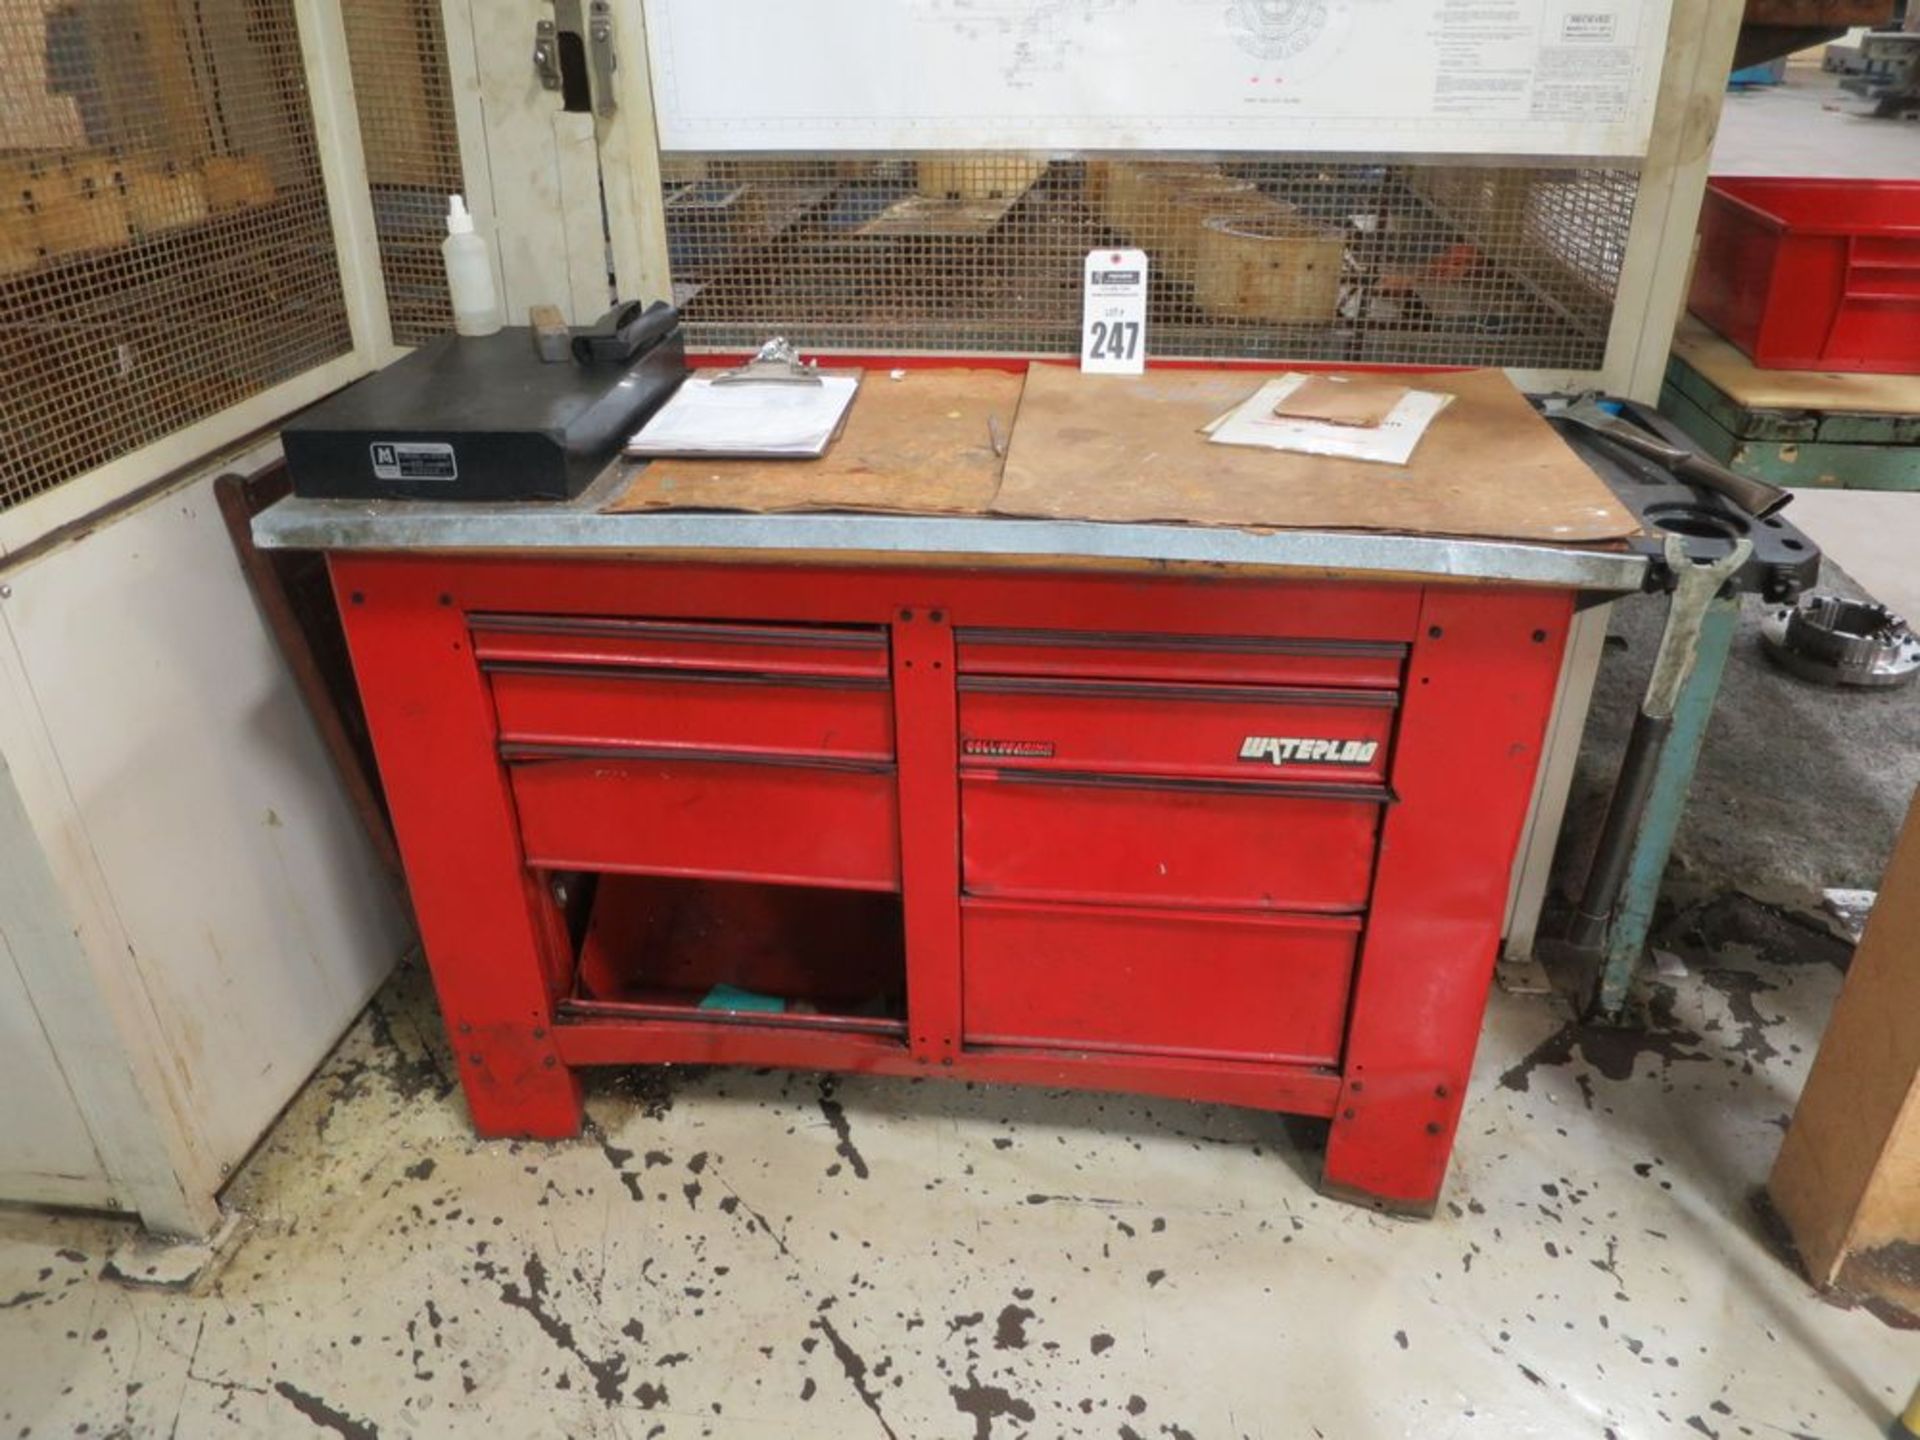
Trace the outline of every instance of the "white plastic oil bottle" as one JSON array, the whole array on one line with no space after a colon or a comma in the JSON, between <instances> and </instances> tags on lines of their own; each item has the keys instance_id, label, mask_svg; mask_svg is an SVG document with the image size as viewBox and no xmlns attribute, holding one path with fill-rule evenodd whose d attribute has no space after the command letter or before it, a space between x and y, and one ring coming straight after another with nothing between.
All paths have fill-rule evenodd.
<instances>
[{"instance_id":1,"label":"white plastic oil bottle","mask_svg":"<svg viewBox=\"0 0 1920 1440\"><path fill-rule=\"evenodd\" d=\"M487 242L474 231L474 223L461 194L450 195L446 237L442 249L457 334L464 336L489 336L501 330L502 318Z\"/></svg>"}]
</instances>

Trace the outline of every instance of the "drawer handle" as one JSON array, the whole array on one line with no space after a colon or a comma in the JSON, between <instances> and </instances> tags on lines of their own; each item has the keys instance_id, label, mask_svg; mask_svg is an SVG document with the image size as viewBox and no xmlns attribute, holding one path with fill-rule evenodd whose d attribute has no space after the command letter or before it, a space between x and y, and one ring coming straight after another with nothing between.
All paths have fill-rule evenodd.
<instances>
[{"instance_id":1,"label":"drawer handle","mask_svg":"<svg viewBox=\"0 0 1920 1440\"><path fill-rule=\"evenodd\" d=\"M1237 780L1139 776L1071 771L965 768L962 775L991 778L1004 783L1234 795L1258 794L1271 796L1349 801L1387 805L1398 803L1398 798L1388 786L1337 782Z\"/></svg>"},{"instance_id":2,"label":"drawer handle","mask_svg":"<svg viewBox=\"0 0 1920 1440\"><path fill-rule=\"evenodd\" d=\"M890 687L885 676L816 675L782 672L739 670L714 670L642 664L637 665L591 662L508 660L483 659L479 665L483 673L670 682L773 685L885 692Z\"/></svg>"},{"instance_id":3,"label":"drawer handle","mask_svg":"<svg viewBox=\"0 0 1920 1440\"><path fill-rule=\"evenodd\" d=\"M1409 652L1407 644L1388 641L1354 641L1194 635L1161 635L1114 632L1076 632L961 628L955 630L956 641L963 645L1133 651L1202 651L1263 657L1287 656L1401 659Z\"/></svg>"},{"instance_id":4,"label":"drawer handle","mask_svg":"<svg viewBox=\"0 0 1920 1440\"><path fill-rule=\"evenodd\" d=\"M896 768L892 762L788 753L766 754L754 752L649 746L584 745L507 742L499 746L500 759L511 766L583 760L758 765L786 769L821 769L864 774L893 774Z\"/></svg>"},{"instance_id":5,"label":"drawer handle","mask_svg":"<svg viewBox=\"0 0 1920 1440\"><path fill-rule=\"evenodd\" d=\"M1239 685L1191 684L1180 682L1078 680L1069 678L962 675L956 685L963 692L1048 695L1066 698L1102 698L1254 704L1316 705L1333 707L1395 709L1399 703L1397 692L1381 690L1307 688L1251 684Z\"/></svg>"},{"instance_id":6,"label":"drawer handle","mask_svg":"<svg viewBox=\"0 0 1920 1440\"><path fill-rule=\"evenodd\" d=\"M534 616L479 612L468 616L472 630L524 634L619 636L719 644L775 645L814 648L885 651L887 641L885 632L878 629L835 629L738 624L706 625L600 617Z\"/></svg>"}]
</instances>

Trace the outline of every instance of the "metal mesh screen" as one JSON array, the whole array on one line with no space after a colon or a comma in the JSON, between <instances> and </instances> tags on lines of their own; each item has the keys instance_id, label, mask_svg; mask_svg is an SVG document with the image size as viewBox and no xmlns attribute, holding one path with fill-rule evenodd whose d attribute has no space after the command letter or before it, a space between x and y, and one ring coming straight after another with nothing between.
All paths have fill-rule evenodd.
<instances>
[{"instance_id":1,"label":"metal mesh screen","mask_svg":"<svg viewBox=\"0 0 1920 1440\"><path fill-rule=\"evenodd\" d=\"M294 17L289 0L0 0L0 508L19 502L348 351L351 345L311 125Z\"/></svg>"},{"instance_id":2,"label":"metal mesh screen","mask_svg":"<svg viewBox=\"0 0 1920 1440\"><path fill-rule=\"evenodd\" d=\"M440 0L356 0L342 9L384 281L395 338L401 344L419 344L451 329L453 320L441 254L448 194L465 193Z\"/></svg>"},{"instance_id":3,"label":"metal mesh screen","mask_svg":"<svg viewBox=\"0 0 1920 1440\"><path fill-rule=\"evenodd\" d=\"M1599 368L1637 187L1632 169L1562 169L1310 161L1267 154L1202 162L1151 157L1053 162L983 153L905 158L744 159L680 154L663 157L668 239L676 292L694 343L715 347L755 345L776 331L814 348L1076 353L1080 336L1082 259L1091 248L1132 243L1153 258L1148 344L1155 355Z\"/></svg>"}]
</instances>

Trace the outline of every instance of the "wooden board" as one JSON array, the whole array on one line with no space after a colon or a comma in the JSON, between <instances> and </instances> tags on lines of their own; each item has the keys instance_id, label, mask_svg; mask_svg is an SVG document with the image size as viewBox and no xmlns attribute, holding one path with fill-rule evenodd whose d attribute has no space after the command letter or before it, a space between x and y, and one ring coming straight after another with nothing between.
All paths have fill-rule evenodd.
<instances>
[{"instance_id":1,"label":"wooden board","mask_svg":"<svg viewBox=\"0 0 1920 1440\"><path fill-rule=\"evenodd\" d=\"M1920 803L1915 799L1768 1182L1769 1192L1814 1282L1880 1298L1920 1316L1920 1279L1912 1267L1920 1249L1920 805Z\"/></svg>"},{"instance_id":2,"label":"wooden board","mask_svg":"<svg viewBox=\"0 0 1920 1440\"><path fill-rule=\"evenodd\" d=\"M1574 543L1619 539L1638 532L1638 524L1607 487L1532 409L1500 371L1484 370L1420 376L1419 387L1449 391L1457 398L1434 422L1407 467L1210 444L1200 428L1246 399L1268 376L1241 371L1159 370L1140 377L1085 376L1065 366L1035 365L1030 369L1004 477L992 509L1004 515L1142 522L1169 521L1244 527L1353 529Z\"/></svg>"},{"instance_id":3,"label":"wooden board","mask_svg":"<svg viewBox=\"0 0 1920 1440\"><path fill-rule=\"evenodd\" d=\"M1757 369L1744 353L1692 315L1687 315L1676 332L1672 352L1739 405L1753 408L1838 411L1920 416L1920 375L1898 375Z\"/></svg>"},{"instance_id":4,"label":"wooden board","mask_svg":"<svg viewBox=\"0 0 1920 1440\"><path fill-rule=\"evenodd\" d=\"M993 231L1018 202L1022 195L966 199L952 199L914 194L903 198L860 228L859 235L865 238L923 238L978 239Z\"/></svg>"},{"instance_id":5,"label":"wooden board","mask_svg":"<svg viewBox=\"0 0 1920 1440\"><path fill-rule=\"evenodd\" d=\"M993 445L996 426L1002 451L1012 433L1023 382L1022 375L995 370L917 370L892 380L888 371L868 370L840 434L820 460L783 461L664 459L635 468L631 482L603 509L609 513L675 509L770 512L833 510L929 514L978 514L986 511L1000 483L1003 459Z\"/></svg>"}]
</instances>

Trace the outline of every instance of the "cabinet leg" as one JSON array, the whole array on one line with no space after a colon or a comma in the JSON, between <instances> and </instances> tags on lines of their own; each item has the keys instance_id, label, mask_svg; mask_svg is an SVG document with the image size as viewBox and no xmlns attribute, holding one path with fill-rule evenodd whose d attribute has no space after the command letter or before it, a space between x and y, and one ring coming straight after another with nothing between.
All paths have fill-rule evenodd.
<instances>
[{"instance_id":1,"label":"cabinet leg","mask_svg":"<svg viewBox=\"0 0 1920 1440\"><path fill-rule=\"evenodd\" d=\"M582 1088L577 1073L559 1061L547 1036L498 1031L484 1038L455 1033L451 1038L460 1047L456 1053L463 1090L474 1129L485 1138L562 1139L580 1135L583 1122Z\"/></svg>"},{"instance_id":2,"label":"cabinet leg","mask_svg":"<svg viewBox=\"0 0 1920 1440\"><path fill-rule=\"evenodd\" d=\"M1572 615L1570 596L1441 586L1427 591L1408 671L1391 783L1400 801L1384 819L1380 853L1324 1171L1325 1188L1390 1210L1430 1214L1440 1193L1487 999L1512 869L1559 672L1560 647Z\"/></svg>"},{"instance_id":3,"label":"cabinet leg","mask_svg":"<svg viewBox=\"0 0 1920 1440\"><path fill-rule=\"evenodd\" d=\"M558 1052L552 1032L556 997L567 992L573 959L564 923L545 880L530 873L521 850L508 783L498 758L495 716L486 681L473 657L465 612L450 589L450 573L434 566L385 558L335 556L331 562L336 593L377 753L422 939L475 1129L488 1137L562 1138L579 1134L582 1118L580 1085Z\"/></svg>"},{"instance_id":4,"label":"cabinet leg","mask_svg":"<svg viewBox=\"0 0 1920 1440\"><path fill-rule=\"evenodd\" d=\"M1445 1176L1460 1108L1461 1083L1376 1076L1370 1081L1349 1081L1331 1127L1321 1180L1322 1193L1394 1213L1425 1217L1433 1214Z\"/></svg>"}]
</instances>

